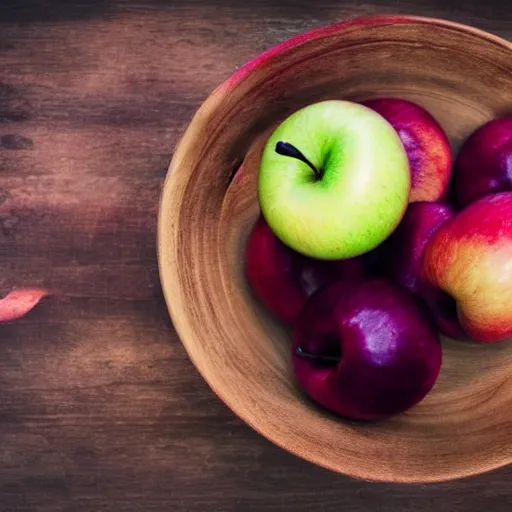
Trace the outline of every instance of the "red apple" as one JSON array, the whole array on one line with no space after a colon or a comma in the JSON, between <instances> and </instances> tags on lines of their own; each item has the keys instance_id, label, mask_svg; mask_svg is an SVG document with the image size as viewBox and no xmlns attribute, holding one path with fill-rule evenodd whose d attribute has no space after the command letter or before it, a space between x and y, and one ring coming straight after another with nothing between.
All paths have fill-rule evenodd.
<instances>
[{"instance_id":1,"label":"red apple","mask_svg":"<svg viewBox=\"0 0 512 512\"><path fill-rule=\"evenodd\" d=\"M464 330L474 340L482 342L496 342L512 336L512 192L505 192L485 197L470 205L440 227L426 248L423 260L424 275L434 287L441 290Z\"/></svg>"},{"instance_id":2,"label":"red apple","mask_svg":"<svg viewBox=\"0 0 512 512\"><path fill-rule=\"evenodd\" d=\"M452 156L450 143L443 129L434 117L422 107L410 101L394 98L382 98L367 101L363 104L374 110L384 117L397 131L408 156L411 175L411 183L410 202L427 201L438 201L444 198L447 193L451 176Z\"/></svg>"},{"instance_id":3,"label":"red apple","mask_svg":"<svg viewBox=\"0 0 512 512\"><path fill-rule=\"evenodd\" d=\"M386 243L388 264L391 278L417 295L421 295L423 286L421 262L426 245L439 227L456 214L451 206L440 203L418 202L409 205L405 215L397 229Z\"/></svg>"},{"instance_id":4,"label":"red apple","mask_svg":"<svg viewBox=\"0 0 512 512\"><path fill-rule=\"evenodd\" d=\"M284 244L275 236L261 215L252 229L246 248L246 273L249 283L261 302L279 318L287 323L292 324L309 297L320 288L339 280L349 281L360 277L364 270L362 258L352 258L344 260L327 261L314 259L301 255Z\"/></svg>"},{"instance_id":5,"label":"red apple","mask_svg":"<svg viewBox=\"0 0 512 512\"><path fill-rule=\"evenodd\" d=\"M457 157L454 169L454 185L457 204L462 208L488 194L512 190L512 117L493 120L485 124L475 131L466 141Z\"/></svg>"},{"instance_id":6,"label":"red apple","mask_svg":"<svg viewBox=\"0 0 512 512\"><path fill-rule=\"evenodd\" d=\"M410 292L388 280L372 278L352 283L336 283L318 292L308 301L295 326L293 345L293 368L300 387L315 401L333 412L352 419L377 420L406 410L422 400L434 385L440 370L442 355L438 335L425 312Z\"/></svg>"},{"instance_id":7,"label":"red apple","mask_svg":"<svg viewBox=\"0 0 512 512\"><path fill-rule=\"evenodd\" d=\"M466 337L455 314L452 301L429 283L422 275L422 260L425 249L429 241L440 227L456 214L451 206L439 203L419 202L410 204L400 225L390 238L384 244L383 257L388 275L395 281L426 301L430 307L432 315L439 329L444 335L461 340Z\"/></svg>"}]
</instances>

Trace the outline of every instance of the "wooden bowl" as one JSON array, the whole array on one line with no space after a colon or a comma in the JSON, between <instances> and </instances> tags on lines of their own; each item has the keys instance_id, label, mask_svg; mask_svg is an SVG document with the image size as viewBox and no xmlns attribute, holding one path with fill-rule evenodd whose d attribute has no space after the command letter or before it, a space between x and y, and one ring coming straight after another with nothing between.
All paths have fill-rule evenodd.
<instances>
[{"instance_id":1,"label":"wooden bowl","mask_svg":"<svg viewBox=\"0 0 512 512\"><path fill-rule=\"evenodd\" d=\"M378 424L356 425L328 414L308 401L296 386L291 367L290 332L273 319L253 297L244 276L244 246L250 229L258 214L256 183L259 154L270 129L292 112L309 103L334 98L357 100L390 95L410 99L426 107L444 126L456 151L462 140L479 125L510 110L512 106L512 44L479 30L446 21L413 17L378 17L352 20L295 37L249 62L213 92L196 114L176 150L164 188L159 218L159 261L164 292L174 324L191 359L210 386L233 411L264 436L298 456L336 471L364 479L397 482L440 481L483 472L512 462L512 342L483 346L445 339L443 368L436 386L426 399L409 411ZM235 174L246 153L250 152L241 172Z\"/></svg>"}]
</instances>

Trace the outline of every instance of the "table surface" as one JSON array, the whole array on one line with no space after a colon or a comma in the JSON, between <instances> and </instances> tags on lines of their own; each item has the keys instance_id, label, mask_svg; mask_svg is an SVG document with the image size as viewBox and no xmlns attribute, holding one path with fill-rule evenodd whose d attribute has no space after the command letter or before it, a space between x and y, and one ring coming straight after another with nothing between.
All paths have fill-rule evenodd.
<instances>
[{"instance_id":1,"label":"table surface","mask_svg":"<svg viewBox=\"0 0 512 512\"><path fill-rule=\"evenodd\" d=\"M512 511L512 467L460 481L431 485L392 485L361 482L318 468L281 450L246 426L214 395L190 363L168 317L159 282L155 249L156 217L160 191L175 144L198 106L213 89L245 61L288 37L348 16L399 12L441 17L471 24L512 40L512 4L507 0L386 0L371 2L328 0L261 0L244 3L238 0L142 0L22 1L2 0L0 7L0 247L2 293L13 287L41 285L56 292L21 321L0 327L0 511L117 511L326 511Z\"/></svg>"}]
</instances>

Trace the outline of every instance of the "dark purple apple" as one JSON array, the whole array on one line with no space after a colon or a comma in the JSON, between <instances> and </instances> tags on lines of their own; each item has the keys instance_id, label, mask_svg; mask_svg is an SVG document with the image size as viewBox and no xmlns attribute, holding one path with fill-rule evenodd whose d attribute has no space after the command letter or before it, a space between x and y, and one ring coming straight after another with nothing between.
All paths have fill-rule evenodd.
<instances>
[{"instance_id":1,"label":"dark purple apple","mask_svg":"<svg viewBox=\"0 0 512 512\"><path fill-rule=\"evenodd\" d=\"M455 308L452 301L438 289L434 288L423 275L422 261L426 246L438 229L455 215L455 211L450 205L432 202L418 202L410 204L399 226L392 235L371 254L367 254L366 258L371 259L366 264L368 274L388 277L424 300L428 305L432 316L439 329L444 335L458 339L463 339L467 337L461 328Z\"/></svg>"},{"instance_id":2,"label":"dark purple apple","mask_svg":"<svg viewBox=\"0 0 512 512\"><path fill-rule=\"evenodd\" d=\"M442 334L453 339L460 340L468 340L468 336L462 327L459 318L457 310L457 305L455 299L441 289L435 287L428 283L425 283L422 296L427 305L433 319L437 327Z\"/></svg>"},{"instance_id":3,"label":"dark purple apple","mask_svg":"<svg viewBox=\"0 0 512 512\"><path fill-rule=\"evenodd\" d=\"M421 261L426 245L439 227L454 216L455 212L451 206L439 203L423 202L419 202L410 204L399 226L386 244L388 262L390 274L393 280L404 286L416 295L421 295L423 282Z\"/></svg>"},{"instance_id":4,"label":"dark purple apple","mask_svg":"<svg viewBox=\"0 0 512 512\"><path fill-rule=\"evenodd\" d=\"M456 160L454 168L454 184L455 194L458 206L462 208L489 194L512 190L512 116L493 120L478 128L465 142Z\"/></svg>"},{"instance_id":5,"label":"dark purple apple","mask_svg":"<svg viewBox=\"0 0 512 512\"><path fill-rule=\"evenodd\" d=\"M439 229L456 215L455 210L449 205L437 203L422 203L410 204L401 224L385 244L385 262L388 274L394 281L400 284L416 295L422 298L427 305L432 317L440 332L446 336L456 339L467 339L467 335L462 328L457 314L455 301L447 294L432 285L424 275L424 269L423 256L430 241Z\"/></svg>"},{"instance_id":6,"label":"dark purple apple","mask_svg":"<svg viewBox=\"0 0 512 512\"><path fill-rule=\"evenodd\" d=\"M455 216L455 210L449 205L437 203L420 202L410 204L401 224L386 243L386 260L390 277L395 281L422 298L428 305L433 318L439 329L444 335L458 339L463 339L467 337L461 326L453 303L448 296L440 290L433 287L423 275L422 258L428 243L440 227Z\"/></svg>"},{"instance_id":7,"label":"dark purple apple","mask_svg":"<svg viewBox=\"0 0 512 512\"><path fill-rule=\"evenodd\" d=\"M293 368L300 387L315 401L333 412L348 418L363 420L378 420L404 411L421 401L434 385L440 370L442 356L439 338L426 313L409 291L385 279L366 279L351 283L336 283L318 292L307 303L295 325L293 347Z\"/></svg>"},{"instance_id":8,"label":"dark purple apple","mask_svg":"<svg viewBox=\"0 0 512 512\"><path fill-rule=\"evenodd\" d=\"M355 280L361 277L364 271L363 261L361 257L330 261L314 259L301 255L284 244L275 236L262 216L260 216L254 226L247 242L245 266L247 278L253 290L262 303L279 318L288 324L292 324L310 296L319 289L338 280L349 281Z\"/></svg>"}]
</instances>

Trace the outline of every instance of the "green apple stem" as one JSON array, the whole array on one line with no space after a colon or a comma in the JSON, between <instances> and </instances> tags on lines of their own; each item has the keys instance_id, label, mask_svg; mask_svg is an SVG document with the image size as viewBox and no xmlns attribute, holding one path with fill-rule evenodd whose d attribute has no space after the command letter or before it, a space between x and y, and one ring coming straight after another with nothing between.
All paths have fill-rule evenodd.
<instances>
[{"instance_id":1,"label":"green apple stem","mask_svg":"<svg viewBox=\"0 0 512 512\"><path fill-rule=\"evenodd\" d=\"M321 172L312 163L301 151L291 144L283 141L279 141L276 145L275 150L280 155L286 156L297 159L305 163L312 169L315 174L316 179L321 179Z\"/></svg>"},{"instance_id":2,"label":"green apple stem","mask_svg":"<svg viewBox=\"0 0 512 512\"><path fill-rule=\"evenodd\" d=\"M304 351L301 347L298 347L295 352L296 355L303 358L312 360L316 362L323 363L323 362L328 363L338 363L342 359L338 356L321 356L313 354L309 352Z\"/></svg>"}]
</instances>

